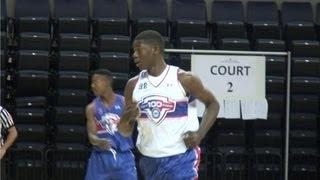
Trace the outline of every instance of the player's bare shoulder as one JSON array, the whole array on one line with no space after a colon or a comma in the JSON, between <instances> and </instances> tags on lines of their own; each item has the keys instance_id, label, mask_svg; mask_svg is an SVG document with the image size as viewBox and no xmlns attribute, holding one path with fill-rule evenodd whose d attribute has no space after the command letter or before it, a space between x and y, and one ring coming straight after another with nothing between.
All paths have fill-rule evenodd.
<instances>
[{"instance_id":1,"label":"player's bare shoulder","mask_svg":"<svg viewBox=\"0 0 320 180\"><path fill-rule=\"evenodd\" d=\"M139 77L138 75L134 77L130 79L129 79L127 83L124 91L124 95L126 103L127 105L127 103L132 101L132 94L134 90L136 84L138 81Z\"/></svg>"},{"instance_id":2,"label":"player's bare shoulder","mask_svg":"<svg viewBox=\"0 0 320 180\"><path fill-rule=\"evenodd\" d=\"M139 76L138 75L134 77L130 79L129 79L126 85L125 90L127 92L132 92L133 91L135 86L139 79Z\"/></svg>"},{"instance_id":3,"label":"player's bare shoulder","mask_svg":"<svg viewBox=\"0 0 320 180\"><path fill-rule=\"evenodd\" d=\"M137 75L129 79L126 86L130 87L134 87L139 79L139 75Z\"/></svg>"},{"instance_id":4,"label":"player's bare shoulder","mask_svg":"<svg viewBox=\"0 0 320 180\"><path fill-rule=\"evenodd\" d=\"M178 79L183 87L188 92L192 91L192 89L197 88L202 88L202 84L199 78L193 74L193 73L189 71L185 71L181 69L178 69Z\"/></svg>"},{"instance_id":5,"label":"player's bare shoulder","mask_svg":"<svg viewBox=\"0 0 320 180\"><path fill-rule=\"evenodd\" d=\"M86 106L86 107L85 111L87 115L89 114L93 114L95 106L93 102L92 102L90 103Z\"/></svg>"}]
</instances>

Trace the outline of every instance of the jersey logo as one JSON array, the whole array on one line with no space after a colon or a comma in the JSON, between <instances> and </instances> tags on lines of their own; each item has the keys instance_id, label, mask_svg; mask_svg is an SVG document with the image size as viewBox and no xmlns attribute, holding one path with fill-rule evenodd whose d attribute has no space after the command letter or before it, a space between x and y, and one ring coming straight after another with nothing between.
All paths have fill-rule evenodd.
<instances>
[{"instance_id":1,"label":"jersey logo","mask_svg":"<svg viewBox=\"0 0 320 180\"><path fill-rule=\"evenodd\" d=\"M102 120L98 121L100 125L103 129L107 131L107 133L114 135L115 132L118 131L118 124L120 120L120 118L117 114L109 113L105 113L101 118L101 119Z\"/></svg>"},{"instance_id":2,"label":"jersey logo","mask_svg":"<svg viewBox=\"0 0 320 180\"><path fill-rule=\"evenodd\" d=\"M160 124L163 120L166 117L167 113L175 111L176 106L176 102L172 100L171 101L168 97L160 96L152 95L154 96L148 96L139 101L139 106L141 113L146 113L148 117L148 118L152 120L158 124Z\"/></svg>"}]
</instances>

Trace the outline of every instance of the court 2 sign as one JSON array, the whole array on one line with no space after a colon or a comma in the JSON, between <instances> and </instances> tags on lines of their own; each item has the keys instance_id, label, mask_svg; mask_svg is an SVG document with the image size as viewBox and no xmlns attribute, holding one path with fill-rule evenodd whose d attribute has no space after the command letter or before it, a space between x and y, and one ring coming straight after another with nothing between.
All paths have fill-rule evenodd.
<instances>
[{"instance_id":1,"label":"court 2 sign","mask_svg":"<svg viewBox=\"0 0 320 180\"><path fill-rule=\"evenodd\" d=\"M220 110L219 117L251 119L263 117L267 115L262 116L261 113L265 114L265 108L267 108L265 96L265 56L251 56L241 55L237 56L233 55L192 55L191 62L191 71L197 75L208 89L214 93L220 104ZM198 111L198 116L201 116L204 109L203 105L197 103ZM252 112L245 112L250 105Z\"/></svg>"}]
</instances>

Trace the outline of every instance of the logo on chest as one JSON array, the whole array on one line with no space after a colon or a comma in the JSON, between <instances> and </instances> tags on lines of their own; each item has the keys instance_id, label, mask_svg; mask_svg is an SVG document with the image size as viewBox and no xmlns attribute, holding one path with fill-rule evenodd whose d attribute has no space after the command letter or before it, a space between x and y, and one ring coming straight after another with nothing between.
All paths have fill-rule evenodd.
<instances>
[{"instance_id":1,"label":"logo on chest","mask_svg":"<svg viewBox=\"0 0 320 180\"><path fill-rule=\"evenodd\" d=\"M160 124L166 116L168 112L169 113L175 111L176 106L176 102L172 100L167 97L162 96L158 96L152 95L154 96L148 96L139 101L139 106L141 113L145 113L148 117L148 118L152 120L158 124Z\"/></svg>"},{"instance_id":2,"label":"logo on chest","mask_svg":"<svg viewBox=\"0 0 320 180\"><path fill-rule=\"evenodd\" d=\"M118 132L118 124L120 120L120 117L116 114L110 113L106 113L102 115L100 120L98 122L101 128L105 130L106 132L110 134L114 134L117 130Z\"/></svg>"}]
</instances>

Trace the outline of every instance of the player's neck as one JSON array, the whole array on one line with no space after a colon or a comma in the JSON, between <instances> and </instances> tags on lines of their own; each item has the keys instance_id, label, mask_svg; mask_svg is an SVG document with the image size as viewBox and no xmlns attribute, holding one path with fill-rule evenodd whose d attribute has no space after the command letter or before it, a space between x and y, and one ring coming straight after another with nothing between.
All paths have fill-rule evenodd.
<instances>
[{"instance_id":1,"label":"player's neck","mask_svg":"<svg viewBox=\"0 0 320 180\"><path fill-rule=\"evenodd\" d=\"M108 106L112 104L115 98L115 93L113 91L109 91L107 92L106 92L101 96L100 97L103 103L103 104Z\"/></svg>"},{"instance_id":2,"label":"player's neck","mask_svg":"<svg viewBox=\"0 0 320 180\"><path fill-rule=\"evenodd\" d=\"M156 61L156 63L149 69L148 70L148 74L152 76L159 76L165 69L167 65L164 60L162 56L161 59L161 60Z\"/></svg>"}]
</instances>

